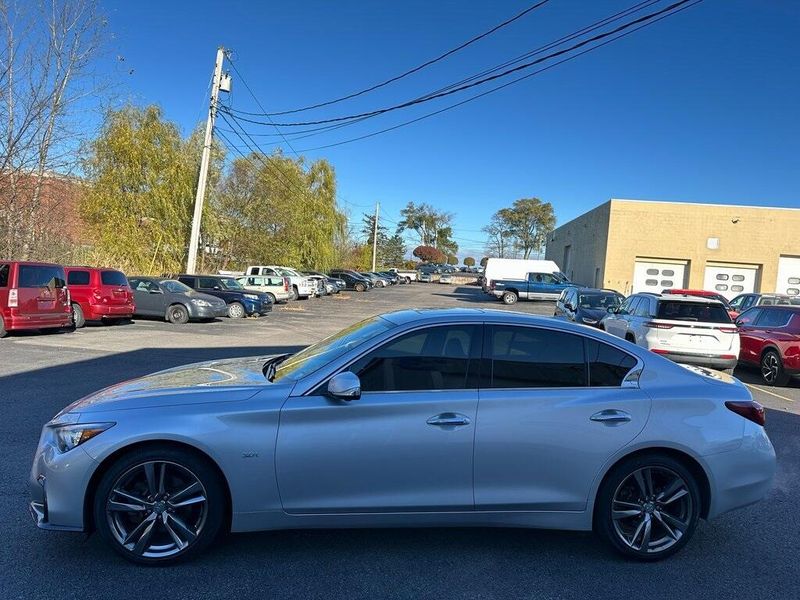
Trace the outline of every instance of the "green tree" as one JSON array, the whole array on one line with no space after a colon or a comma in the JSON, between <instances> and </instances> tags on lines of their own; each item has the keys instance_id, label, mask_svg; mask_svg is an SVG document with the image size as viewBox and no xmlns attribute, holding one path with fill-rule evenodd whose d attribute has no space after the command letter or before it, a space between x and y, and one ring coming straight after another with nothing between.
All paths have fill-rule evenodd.
<instances>
[{"instance_id":1,"label":"green tree","mask_svg":"<svg viewBox=\"0 0 800 600\"><path fill-rule=\"evenodd\" d=\"M456 265L458 264L458 260L456 256L450 255L448 256L447 257L447 264L452 265Z\"/></svg>"},{"instance_id":2,"label":"green tree","mask_svg":"<svg viewBox=\"0 0 800 600\"><path fill-rule=\"evenodd\" d=\"M499 210L492 218L489 228L496 226L499 231L494 235L499 235L501 240L507 236L512 239L514 248L521 252L524 259L528 259L533 253L541 253L546 243L547 237L555 225L555 217L552 205L537 198L525 198L515 201L512 207ZM499 245L500 257L505 250L505 246Z\"/></svg>"},{"instance_id":3,"label":"green tree","mask_svg":"<svg viewBox=\"0 0 800 600\"><path fill-rule=\"evenodd\" d=\"M488 261L488 257L483 257L480 261L480 266L485 268Z\"/></svg>"},{"instance_id":4,"label":"green tree","mask_svg":"<svg viewBox=\"0 0 800 600\"><path fill-rule=\"evenodd\" d=\"M384 266L399 267L403 265L406 252L406 247L405 242L402 236L396 233L395 235L387 239L381 255Z\"/></svg>"},{"instance_id":5,"label":"green tree","mask_svg":"<svg viewBox=\"0 0 800 600\"><path fill-rule=\"evenodd\" d=\"M468 267L472 267L474 266L476 262L474 258L472 257L465 257L463 261L463 264Z\"/></svg>"},{"instance_id":6,"label":"green tree","mask_svg":"<svg viewBox=\"0 0 800 600\"><path fill-rule=\"evenodd\" d=\"M397 228L397 233L400 234L407 230L413 231L418 235L421 246L430 246L441 250L446 253L455 253L458 249L458 245L452 238L453 233L451 225L453 214L437 210L430 205L425 203L417 205L410 201L400 212L401 218Z\"/></svg>"},{"instance_id":7,"label":"green tree","mask_svg":"<svg viewBox=\"0 0 800 600\"><path fill-rule=\"evenodd\" d=\"M164 120L161 110L154 106L143 108L129 106L107 113L100 134L89 147L89 155L84 164L87 186L79 205L81 216L88 226L94 245L93 260L100 264L116 265L130 272L151 274L180 272L184 268L190 231L200 153L197 135L185 141L174 124ZM210 185L214 185L219 178L223 155L219 148L215 146L209 171ZM214 211L210 206L204 213L202 231L207 232L216 228Z\"/></svg>"}]
</instances>

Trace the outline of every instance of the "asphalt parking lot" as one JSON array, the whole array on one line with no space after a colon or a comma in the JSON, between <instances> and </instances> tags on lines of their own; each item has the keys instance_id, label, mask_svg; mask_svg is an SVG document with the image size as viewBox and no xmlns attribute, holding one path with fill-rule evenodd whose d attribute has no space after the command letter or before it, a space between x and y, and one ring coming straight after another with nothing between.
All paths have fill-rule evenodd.
<instances>
[{"instance_id":1,"label":"asphalt parking lot","mask_svg":"<svg viewBox=\"0 0 800 600\"><path fill-rule=\"evenodd\" d=\"M278 306L267 318L174 326L166 323L138 320L132 325L87 328L70 334L16 335L0 341L0 400L3 408L0 495L0 590L3 598L251 598L705 598L799 598L800 505L800 385L769 390L758 384L756 374L745 371L736 374L750 385L755 397L769 407L767 428L778 453L779 470L775 488L766 501L700 525L691 543L676 557L657 564L629 563L608 552L591 534L507 529L441 529L290 531L232 535L193 562L169 568L144 568L131 565L108 550L97 537L38 531L27 514L27 476L41 426L65 405L103 386L168 367L211 358L264 354L301 347L370 315L405 307L506 307L487 300L478 288L415 284L342 297L330 297ZM552 303L519 303L514 310L552 315Z\"/></svg>"}]
</instances>

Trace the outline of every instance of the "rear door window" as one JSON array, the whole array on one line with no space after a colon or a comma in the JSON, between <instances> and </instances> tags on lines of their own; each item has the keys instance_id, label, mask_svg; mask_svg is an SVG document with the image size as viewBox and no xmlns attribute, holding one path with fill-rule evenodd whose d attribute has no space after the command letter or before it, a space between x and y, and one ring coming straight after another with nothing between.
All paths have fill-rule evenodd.
<instances>
[{"instance_id":1,"label":"rear door window","mask_svg":"<svg viewBox=\"0 0 800 600\"><path fill-rule=\"evenodd\" d=\"M693 322L730 323L731 321L730 317L724 306L718 303L695 302L662 300L658 302L658 305L656 317L660 319Z\"/></svg>"},{"instance_id":2,"label":"rear door window","mask_svg":"<svg viewBox=\"0 0 800 600\"><path fill-rule=\"evenodd\" d=\"M493 326L490 331L487 353L490 366L489 381L492 388L578 387L587 385L587 370L585 365L583 339L579 336L562 332L519 326Z\"/></svg>"},{"instance_id":3,"label":"rear door window","mask_svg":"<svg viewBox=\"0 0 800 600\"><path fill-rule=\"evenodd\" d=\"M101 271L101 284L108 286L127 286L128 284L127 278L125 276L122 272L109 270L110 271Z\"/></svg>"},{"instance_id":4,"label":"rear door window","mask_svg":"<svg viewBox=\"0 0 800 600\"><path fill-rule=\"evenodd\" d=\"M755 322L759 316L763 311L758 308L753 308L744 312L737 317L737 323L746 326L753 326Z\"/></svg>"},{"instance_id":5,"label":"rear door window","mask_svg":"<svg viewBox=\"0 0 800 600\"><path fill-rule=\"evenodd\" d=\"M647 297L642 297L636 305L633 314L636 316L647 317L651 317L650 301Z\"/></svg>"},{"instance_id":6,"label":"rear door window","mask_svg":"<svg viewBox=\"0 0 800 600\"><path fill-rule=\"evenodd\" d=\"M80 270L78 271L70 271L67 276L67 284L71 286L84 285L89 285L90 281L90 275L89 271Z\"/></svg>"},{"instance_id":7,"label":"rear door window","mask_svg":"<svg viewBox=\"0 0 800 600\"><path fill-rule=\"evenodd\" d=\"M42 265L19 265L19 277L18 287L23 288L62 288L66 285L64 272L62 268L56 266Z\"/></svg>"},{"instance_id":8,"label":"rear door window","mask_svg":"<svg viewBox=\"0 0 800 600\"><path fill-rule=\"evenodd\" d=\"M755 322L755 325L760 328L777 328L786 326L791 318L793 312L789 310L779 309L773 309L771 310L763 310Z\"/></svg>"},{"instance_id":9,"label":"rear door window","mask_svg":"<svg viewBox=\"0 0 800 600\"><path fill-rule=\"evenodd\" d=\"M637 360L632 356L621 350L599 341L586 338L586 350L589 367L589 385L593 387L620 387L627 373L637 364Z\"/></svg>"},{"instance_id":10,"label":"rear door window","mask_svg":"<svg viewBox=\"0 0 800 600\"><path fill-rule=\"evenodd\" d=\"M220 287L219 281L213 278L209 278L199 277L198 280L198 287L202 289L213 289L216 287Z\"/></svg>"}]
</instances>

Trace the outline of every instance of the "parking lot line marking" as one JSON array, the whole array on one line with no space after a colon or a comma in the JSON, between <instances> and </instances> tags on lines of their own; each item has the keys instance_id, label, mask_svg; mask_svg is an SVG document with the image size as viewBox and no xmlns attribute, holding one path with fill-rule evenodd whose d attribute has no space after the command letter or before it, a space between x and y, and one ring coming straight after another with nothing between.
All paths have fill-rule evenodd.
<instances>
[{"instance_id":1,"label":"parking lot line marking","mask_svg":"<svg viewBox=\"0 0 800 600\"><path fill-rule=\"evenodd\" d=\"M755 385L749 384L744 384L749 387L756 390L789 402L795 402L795 400L791 398L784 396L778 394L767 390Z\"/></svg>"}]
</instances>

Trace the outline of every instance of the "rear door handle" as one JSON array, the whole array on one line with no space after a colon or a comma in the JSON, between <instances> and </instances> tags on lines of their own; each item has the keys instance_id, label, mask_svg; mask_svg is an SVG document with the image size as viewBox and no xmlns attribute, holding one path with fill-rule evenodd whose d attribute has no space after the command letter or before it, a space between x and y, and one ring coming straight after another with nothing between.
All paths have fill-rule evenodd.
<instances>
[{"instance_id":1,"label":"rear door handle","mask_svg":"<svg viewBox=\"0 0 800 600\"><path fill-rule=\"evenodd\" d=\"M590 418L591 421L599 422L610 425L623 423L631 421L631 415L624 411L613 409L607 409L593 414Z\"/></svg>"},{"instance_id":2,"label":"rear door handle","mask_svg":"<svg viewBox=\"0 0 800 600\"><path fill-rule=\"evenodd\" d=\"M445 428L452 428L470 424L470 419L465 415L452 412L444 412L429 418L426 422L430 425Z\"/></svg>"}]
</instances>

